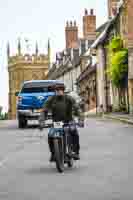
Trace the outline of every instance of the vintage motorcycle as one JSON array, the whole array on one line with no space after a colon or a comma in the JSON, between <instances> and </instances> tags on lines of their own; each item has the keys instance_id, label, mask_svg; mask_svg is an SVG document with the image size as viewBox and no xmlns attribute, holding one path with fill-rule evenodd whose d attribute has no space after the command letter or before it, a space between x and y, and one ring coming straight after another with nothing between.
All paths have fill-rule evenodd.
<instances>
[{"instance_id":1,"label":"vintage motorcycle","mask_svg":"<svg viewBox=\"0 0 133 200\"><path fill-rule=\"evenodd\" d=\"M75 122L71 122L63 124L65 123L62 122L53 122L53 127L50 129L53 131L49 131L49 137L52 137L53 140L54 154L57 171L61 173L64 171L64 164L67 164L69 168L73 167L74 158L72 137L70 133L70 128L71 130L77 128L74 126L76 126Z\"/></svg>"},{"instance_id":2,"label":"vintage motorcycle","mask_svg":"<svg viewBox=\"0 0 133 200\"><path fill-rule=\"evenodd\" d=\"M54 162L55 160L57 170L61 173L64 172L64 166L66 163L68 167L71 168L73 167L74 159L74 149L72 139L72 135L71 137L70 131L71 129L71 131L77 127L74 126L77 126L75 121L70 122L68 123L64 123L60 121L58 122L53 122L53 124L51 128L50 129L48 134L50 138L52 138L54 154ZM41 120L39 125L41 130L41 127L43 130L43 123Z\"/></svg>"}]
</instances>

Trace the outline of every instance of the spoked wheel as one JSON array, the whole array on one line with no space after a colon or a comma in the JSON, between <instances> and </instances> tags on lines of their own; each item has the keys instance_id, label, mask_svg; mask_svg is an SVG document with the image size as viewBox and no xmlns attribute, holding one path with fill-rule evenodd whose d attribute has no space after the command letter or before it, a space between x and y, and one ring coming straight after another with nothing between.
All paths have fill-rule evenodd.
<instances>
[{"instance_id":1,"label":"spoked wheel","mask_svg":"<svg viewBox=\"0 0 133 200\"><path fill-rule=\"evenodd\" d=\"M61 139L55 139L53 140L54 146L55 158L56 162L55 160L56 164L56 167L59 173L60 171L60 173L64 172L64 151L63 144Z\"/></svg>"},{"instance_id":2,"label":"spoked wheel","mask_svg":"<svg viewBox=\"0 0 133 200\"><path fill-rule=\"evenodd\" d=\"M69 153L69 158L67 164L69 168L72 168L74 163L72 156L72 154L73 150L72 145L69 145L68 149Z\"/></svg>"}]
</instances>

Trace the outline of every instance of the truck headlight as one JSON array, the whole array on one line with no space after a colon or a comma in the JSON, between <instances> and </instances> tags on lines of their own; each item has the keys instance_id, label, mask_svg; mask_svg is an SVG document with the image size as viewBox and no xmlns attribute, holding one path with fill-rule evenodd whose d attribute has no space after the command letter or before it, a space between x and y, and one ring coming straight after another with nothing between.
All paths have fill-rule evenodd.
<instances>
[{"instance_id":1,"label":"truck headlight","mask_svg":"<svg viewBox=\"0 0 133 200\"><path fill-rule=\"evenodd\" d=\"M34 112L36 113L40 113L44 111L42 108L40 109L35 109Z\"/></svg>"},{"instance_id":2,"label":"truck headlight","mask_svg":"<svg viewBox=\"0 0 133 200\"><path fill-rule=\"evenodd\" d=\"M21 104L22 102L23 97L22 96L18 96L17 101L18 104Z\"/></svg>"}]
</instances>

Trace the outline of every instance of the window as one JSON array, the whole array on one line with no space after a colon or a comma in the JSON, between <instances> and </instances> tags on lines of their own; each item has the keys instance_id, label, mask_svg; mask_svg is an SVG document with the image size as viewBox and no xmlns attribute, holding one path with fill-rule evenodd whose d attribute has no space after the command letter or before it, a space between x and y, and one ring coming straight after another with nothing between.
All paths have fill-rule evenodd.
<instances>
[{"instance_id":1,"label":"window","mask_svg":"<svg viewBox=\"0 0 133 200\"><path fill-rule=\"evenodd\" d=\"M54 92L54 89L50 87L23 87L21 93L39 93L50 92Z\"/></svg>"},{"instance_id":2,"label":"window","mask_svg":"<svg viewBox=\"0 0 133 200\"><path fill-rule=\"evenodd\" d=\"M49 87L28 87L30 88L26 87L27 88L23 87L21 93L39 93L50 92L54 92L54 89L52 89Z\"/></svg>"}]
</instances>

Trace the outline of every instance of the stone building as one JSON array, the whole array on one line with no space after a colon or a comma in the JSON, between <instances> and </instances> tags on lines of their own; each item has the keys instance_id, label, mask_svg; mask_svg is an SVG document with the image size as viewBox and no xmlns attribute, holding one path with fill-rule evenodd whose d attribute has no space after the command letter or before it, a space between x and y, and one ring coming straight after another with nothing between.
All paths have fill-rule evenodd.
<instances>
[{"instance_id":1,"label":"stone building","mask_svg":"<svg viewBox=\"0 0 133 200\"><path fill-rule=\"evenodd\" d=\"M81 58L80 66L82 71L80 75L77 79L77 85L79 93L79 94L82 98L84 101L84 114L87 115L89 111L90 112L96 112L97 103L96 94L96 64L97 62L95 54L93 52L93 56L89 49Z\"/></svg>"},{"instance_id":2,"label":"stone building","mask_svg":"<svg viewBox=\"0 0 133 200\"><path fill-rule=\"evenodd\" d=\"M124 39L124 45L127 49L128 45L127 36L127 16L126 5L124 1L116 0L108 0L108 8L109 18L107 22L106 22L98 28L97 27L96 34L97 32L97 37L93 43L88 50L89 54L87 57L87 52L83 55L81 59L82 61L80 67L81 65L81 74L78 79L78 84L80 88L80 92L82 96L86 99L87 104L86 105L86 111L90 112L94 107L96 107L95 111L99 111L101 106L104 110L105 111L111 111L112 106L112 104L114 108L118 108L118 92L112 86L111 80L109 78L107 74L108 62L109 62L108 51L107 47L109 43L109 42L114 36L119 35ZM90 61L90 57L94 57L94 52L96 52L97 61L95 67L94 67ZM125 92L127 111L128 109L128 86L127 84L125 89L124 87ZM88 94L88 88L92 88L90 90L94 93L95 91L95 98L94 105L91 101L92 96L91 98L90 91ZM94 88L93 85L97 85ZM95 82L97 83L93 84L91 84ZM129 94L129 100L130 98L131 94L130 96ZM89 62L89 64L86 63Z\"/></svg>"},{"instance_id":3,"label":"stone building","mask_svg":"<svg viewBox=\"0 0 133 200\"><path fill-rule=\"evenodd\" d=\"M16 55L12 56L10 53L10 47L8 43L7 48L8 63L9 83L9 110L8 115L9 119L15 119L16 117L16 98L15 93L20 90L21 86L23 82L29 80L33 80L46 79L50 62L50 47L48 44L48 53L47 55L43 54L39 54L38 47L37 43L36 45L35 54L32 55L28 54L24 54L23 56L21 49L21 44L19 40L18 43L18 51Z\"/></svg>"},{"instance_id":4,"label":"stone building","mask_svg":"<svg viewBox=\"0 0 133 200\"><path fill-rule=\"evenodd\" d=\"M56 57L56 62L49 71L48 75L48 79L52 79L61 80L65 83L67 92L68 91L76 91L76 80L80 73L80 69L79 64L80 61L79 56L79 50L77 49L71 49L71 51L68 50L64 52L64 51L57 54Z\"/></svg>"},{"instance_id":5,"label":"stone building","mask_svg":"<svg viewBox=\"0 0 133 200\"><path fill-rule=\"evenodd\" d=\"M117 10L117 2L118 4L119 0L108 0L108 14L109 18L116 14Z\"/></svg>"},{"instance_id":6,"label":"stone building","mask_svg":"<svg viewBox=\"0 0 133 200\"><path fill-rule=\"evenodd\" d=\"M96 52L95 48L92 48L93 45L97 39L97 38L101 33L104 29L107 23L106 23L102 25L96 29L96 18L94 18L93 23L95 24L95 28L93 28L93 37L94 35L96 36L92 38L91 41L90 45L86 48L84 52L80 57L80 65L81 73L77 80L77 84L79 93L82 98L83 100L84 98L85 106L85 115L86 115L91 112L97 112L97 73L97 64L98 60L97 59ZM95 30L95 35L94 33ZM92 14L92 11L91 12Z\"/></svg>"},{"instance_id":7,"label":"stone building","mask_svg":"<svg viewBox=\"0 0 133 200\"><path fill-rule=\"evenodd\" d=\"M78 28L75 21L73 22L71 21L66 23L65 31L66 43L66 48L62 52L58 52L56 58L56 60L52 67L49 71L48 76L49 79L59 79L64 81L69 91L73 91L77 92L76 83L76 81L80 74L82 69L81 70L80 63L80 59L84 53L85 53L96 38L96 17L94 13L93 9L91 9L89 14L87 9L86 8L84 13L83 20L83 37L79 39Z\"/></svg>"},{"instance_id":8,"label":"stone building","mask_svg":"<svg viewBox=\"0 0 133 200\"><path fill-rule=\"evenodd\" d=\"M119 35L123 38L125 47L128 48L127 33L127 23L128 25L126 7L125 1L120 1L118 0L114 2L113 0L109 0L108 6L109 5L110 5L109 10L109 19L106 24L103 31L102 32L92 46L92 48L96 48L97 50L97 56L98 60L97 69L97 103L98 107L103 104L104 111L108 112L113 110L119 110L119 96L118 91L112 84L106 72L107 72L109 59L108 51L107 47L111 39L115 36ZM128 93L129 89L128 85L128 81L123 88L124 93L123 94L124 99L125 97L126 105L126 112L130 111L129 110L129 104L130 106L129 99L130 95Z\"/></svg>"},{"instance_id":9,"label":"stone building","mask_svg":"<svg viewBox=\"0 0 133 200\"><path fill-rule=\"evenodd\" d=\"M128 83L129 99L129 110L132 115L133 113L133 1L131 0L125 0L125 7L127 19L128 22L126 27L127 33L126 31L127 35L127 39L128 53L129 57L128 55Z\"/></svg>"}]
</instances>

